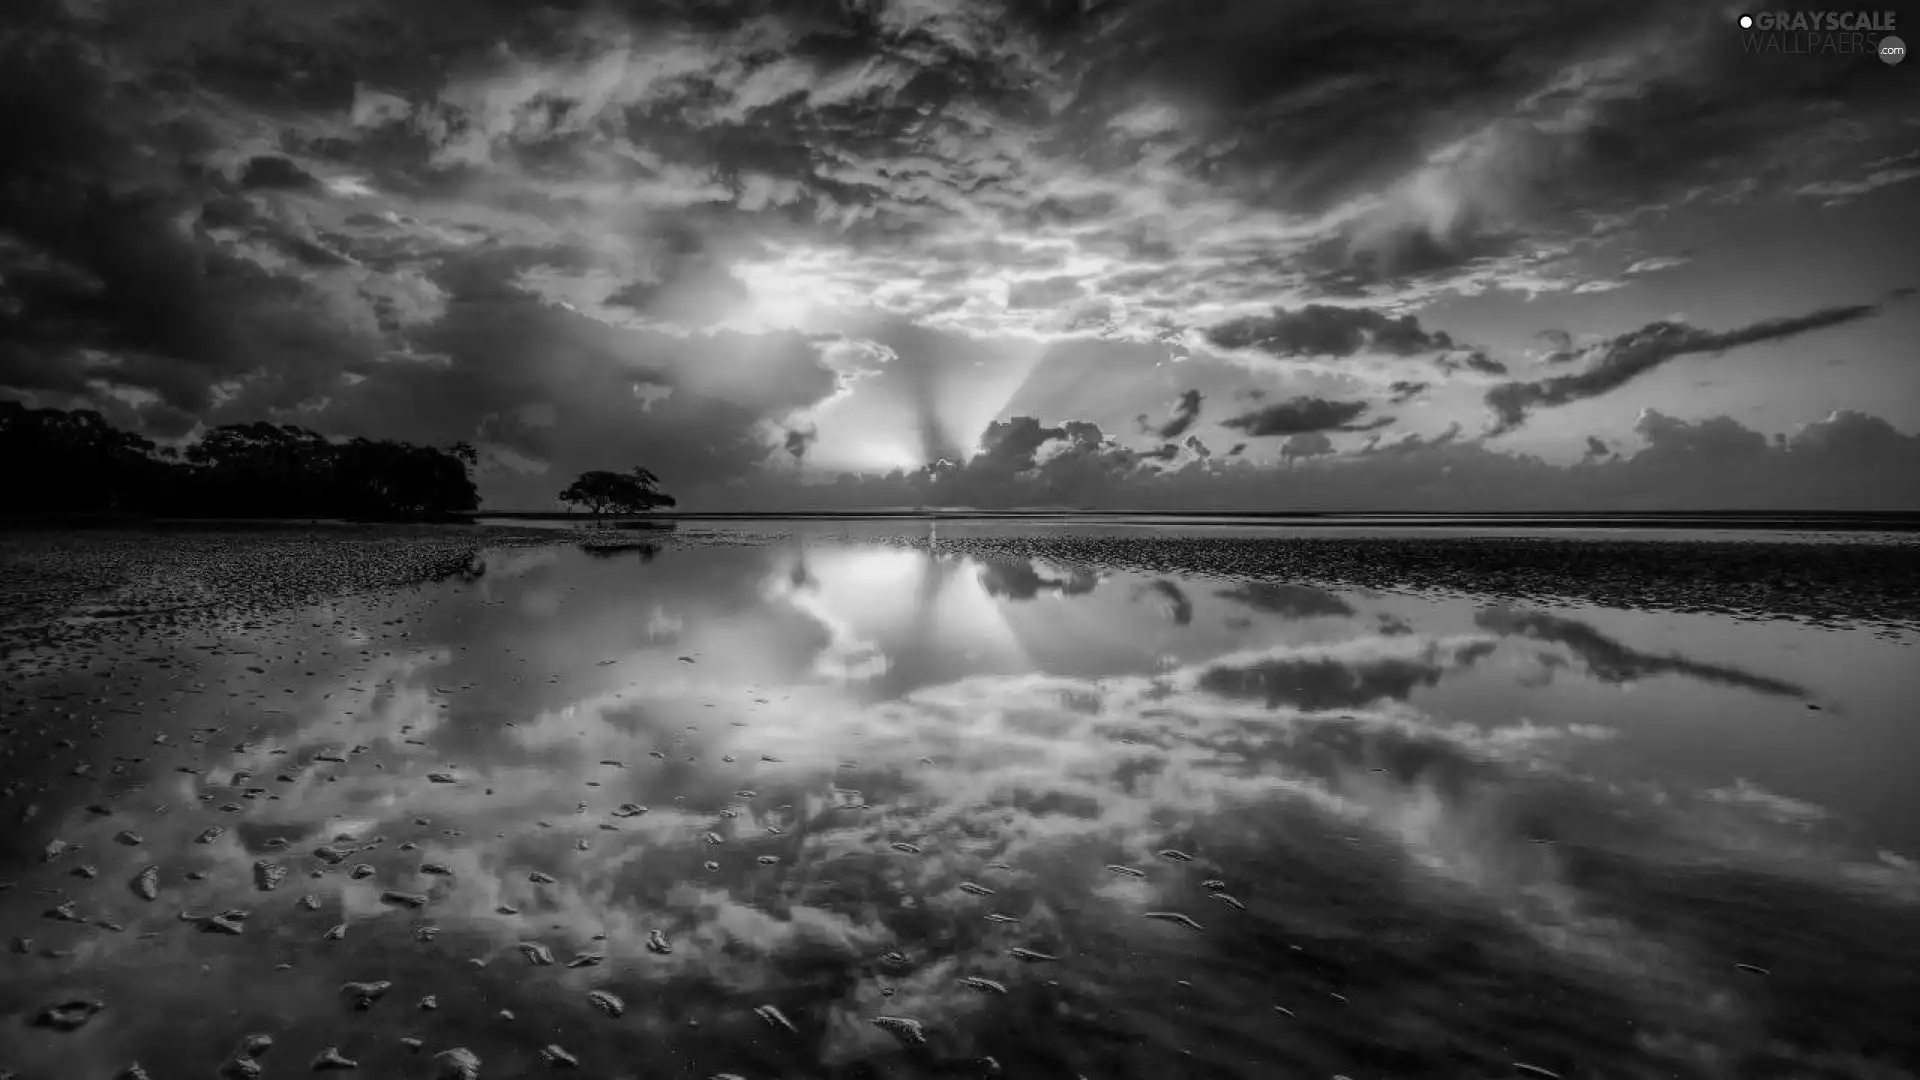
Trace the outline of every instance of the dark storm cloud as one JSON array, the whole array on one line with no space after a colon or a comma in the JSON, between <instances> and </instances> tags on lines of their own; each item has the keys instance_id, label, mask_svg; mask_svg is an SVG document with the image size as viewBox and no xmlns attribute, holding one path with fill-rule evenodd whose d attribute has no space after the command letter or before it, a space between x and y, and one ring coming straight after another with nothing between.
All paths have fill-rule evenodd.
<instances>
[{"instance_id":1,"label":"dark storm cloud","mask_svg":"<svg viewBox=\"0 0 1920 1080\"><path fill-rule=\"evenodd\" d=\"M1454 348L1454 344L1445 332L1428 332L1412 314L1394 318L1372 309L1311 304L1296 310L1276 308L1270 315L1242 317L1207 329L1206 341L1222 349L1254 349L1279 357L1348 357L1365 350L1404 356Z\"/></svg>"},{"instance_id":2,"label":"dark storm cloud","mask_svg":"<svg viewBox=\"0 0 1920 1080\"><path fill-rule=\"evenodd\" d=\"M197 414L211 407L214 386L272 364L274 401L291 404L368 349L368 327L340 318L341 305L295 276L279 274L244 253L222 249L191 223L201 205L233 192L231 183L200 160L218 144L215 132L195 115L174 116L140 88L113 79L86 42L66 30L61 15L28 2L14 31L0 40L0 146L13 149L0 155L0 234L16 254L0 287L7 301L0 319L0 385L31 391L77 392L80 380L95 378L158 395L171 408ZM115 354L82 376L83 349Z\"/></svg>"},{"instance_id":3,"label":"dark storm cloud","mask_svg":"<svg viewBox=\"0 0 1920 1080\"><path fill-rule=\"evenodd\" d=\"M1398 380L1391 383L1389 387L1390 396L1389 401L1395 404L1403 403L1417 397L1429 388L1429 383L1414 381Z\"/></svg>"},{"instance_id":4,"label":"dark storm cloud","mask_svg":"<svg viewBox=\"0 0 1920 1080\"><path fill-rule=\"evenodd\" d=\"M271 155L253 157L247 162L239 181L241 187L248 190L265 189L276 189L298 191L308 191L319 187L319 181L288 158Z\"/></svg>"},{"instance_id":5,"label":"dark storm cloud","mask_svg":"<svg viewBox=\"0 0 1920 1080\"><path fill-rule=\"evenodd\" d=\"M1491 430L1495 435L1521 426L1532 409L1557 406L1605 394L1673 359L1692 354L1717 353L1747 345L1778 340L1863 319L1881 312L1878 303L1820 309L1803 315L1773 318L1728 331L1709 331L1671 320L1651 323L1638 330L1618 336L1587 350L1588 366L1580 372L1533 381L1505 383L1489 391L1485 400L1496 416Z\"/></svg>"},{"instance_id":6,"label":"dark storm cloud","mask_svg":"<svg viewBox=\"0 0 1920 1080\"><path fill-rule=\"evenodd\" d=\"M1589 460L1604 458L1611 452L1605 441L1596 436L1589 435L1586 439L1586 448L1582 458Z\"/></svg>"},{"instance_id":7,"label":"dark storm cloud","mask_svg":"<svg viewBox=\"0 0 1920 1080\"><path fill-rule=\"evenodd\" d=\"M1164 421L1155 422L1143 414L1136 419L1144 432L1153 434L1163 440L1175 439L1187 432L1199 419L1203 397L1197 389L1188 389L1181 394L1172 407L1168 416Z\"/></svg>"},{"instance_id":8,"label":"dark storm cloud","mask_svg":"<svg viewBox=\"0 0 1920 1080\"><path fill-rule=\"evenodd\" d=\"M107 3L14 0L1 50L0 248L0 391L118 409L157 435L194 423L293 417L321 431L438 441L500 435L483 488L496 501L554 487L543 473L635 456L691 484L746 491L792 433L826 421L803 414L860 381L841 417L861 423L860 392L907 409L922 458L956 467L891 479L898 497L1126 502L1167 485L1247 484L1239 499L1264 501L1245 455L1179 445L1178 414L1155 424L1161 449L1134 451L1091 429L1078 380L1031 410L1059 420L1001 433L976 464L944 413L951 370L991 372L1031 341L1089 340L1185 361L1188 336L1287 359L1425 355L1463 379L1493 374L1496 361L1403 314L1445 290L1552 289L1602 276L1568 252L1644 210L1737 200L1728 183L1798 190L1797 161L1834 179L1903 101L1880 69L1734 56L1722 15L1693 4L1577 0L1532 11L1386 3L1137 0L1124 6L1012 2L522 4L501 0ZM867 374L825 365L810 331L712 332L727 325L842 328L843 307L898 357ZM1245 432L1296 437L1366 429L1348 403L1307 397L1237 418ZM1504 389L1503 416L1605 390L1606 372ZM1225 395L1187 372L1099 412L1109 430L1187 385ZM1337 453L1291 453L1305 482ZM1378 307L1298 306L1320 290ZM1344 398L1351 390L1306 382L1279 392ZM1281 298L1289 309L1203 326ZM1659 252L1631 245L1644 268Z\"/></svg>"},{"instance_id":9,"label":"dark storm cloud","mask_svg":"<svg viewBox=\"0 0 1920 1080\"><path fill-rule=\"evenodd\" d=\"M1371 407L1367 402L1355 400L1338 401L1308 396L1299 396L1221 421L1223 426L1244 431L1249 435L1259 437L1287 436L1314 432L1337 431L1361 431L1391 423L1391 418L1379 418L1363 424L1355 421Z\"/></svg>"}]
</instances>

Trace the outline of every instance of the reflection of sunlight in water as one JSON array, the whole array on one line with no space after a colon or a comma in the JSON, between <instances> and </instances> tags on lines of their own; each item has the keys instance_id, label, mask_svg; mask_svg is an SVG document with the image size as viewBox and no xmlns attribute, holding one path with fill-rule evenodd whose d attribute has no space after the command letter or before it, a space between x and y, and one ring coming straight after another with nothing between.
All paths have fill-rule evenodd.
<instances>
[{"instance_id":1,"label":"reflection of sunlight in water","mask_svg":"<svg viewBox=\"0 0 1920 1080\"><path fill-rule=\"evenodd\" d=\"M846 682L866 681L881 677L888 671L888 658L877 642L860 636L855 624L901 614L903 602L918 596L927 571L923 559L910 551L864 551L860 552L828 552L806 558L804 575L777 568L764 579L764 594L769 601L785 603L815 618L830 637L816 657L813 671L822 678Z\"/></svg>"},{"instance_id":2,"label":"reflection of sunlight in water","mask_svg":"<svg viewBox=\"0 0 1920 1080\"><path fill-rule=\"evenodd\" d=\"M901 651L949 653L976 667L1021 670L1031 665L1030 657L1010 624L1008 612L984 588L976 574L955 573L956 567L911 550L885 549L827 549L807 552L802 575L789 568L773 570L765 580L765 596L785 602L815 618L831 637L817 657L815 672L822 677L849 682L881 678L893 666L883 640L896 641Z\"/></svg>"}]
</instances>

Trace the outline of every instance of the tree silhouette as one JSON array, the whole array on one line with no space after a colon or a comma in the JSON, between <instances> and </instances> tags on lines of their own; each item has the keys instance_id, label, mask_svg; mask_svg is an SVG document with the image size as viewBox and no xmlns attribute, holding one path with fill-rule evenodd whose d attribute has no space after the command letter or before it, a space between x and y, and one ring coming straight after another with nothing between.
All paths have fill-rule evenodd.
<instances>
[{"instance_id":1,"label":"tree silhouette","mask_svg":"<svg viewBox=\"0 0 1920 1080\"><path fill-rule=\"evenodd\" d=\"M478 460L471 446L460 443L446 450L395 441L358 438L340 443L305 428L259 422L212 428L180 451L112 427L98 412L31 408L0 400L0 505L13 512L140 513L182 516L430 518L468 512L478 507L478 492L468 471Z\"/></svg>"},{"instance_id":2,"label":"tree silhouette","mask_svg":"<svg viewBox=\"0 0 1920 1080\"><path fill-rule=\"evenodd\" d=\"M659 490L659 477L640 465L625 473L597 469L583 473L557 495L558 500L570 507L584 506L597 516L609 513L642 513L658 508L676 506L676 499Z\"/></svg>"}]
</instances>

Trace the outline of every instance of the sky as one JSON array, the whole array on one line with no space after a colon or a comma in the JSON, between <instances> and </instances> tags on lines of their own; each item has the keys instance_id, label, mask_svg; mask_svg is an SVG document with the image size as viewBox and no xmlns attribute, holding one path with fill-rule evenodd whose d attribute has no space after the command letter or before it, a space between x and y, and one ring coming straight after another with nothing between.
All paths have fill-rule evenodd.
<instances>
[{"instance_id":1,"label":"sky","mask_svg":"<svg viewBox=\"0 0 1920 1080\"><path fill-rule=\"evenodd\" d=\"M647 466L688 509L815 509L941 506L1220 510L1920 508L1920 297L1920 68L1871 55L1756 54L1743 47L1737 7L1684 0L1327 0L303 0L10 0L0 36L0 394L40 406L91 408L166 444L219 424L270 419L328 434L476 445L486 507L541 511L579 471Z\"/></svg>"}]
</instances>

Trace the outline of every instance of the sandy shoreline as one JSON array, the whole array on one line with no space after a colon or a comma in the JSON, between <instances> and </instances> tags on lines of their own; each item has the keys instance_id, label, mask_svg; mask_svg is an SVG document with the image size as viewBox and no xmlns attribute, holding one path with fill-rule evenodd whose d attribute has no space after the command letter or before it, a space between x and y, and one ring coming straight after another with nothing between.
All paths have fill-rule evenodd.
<instances>
[{"instance_id":1,"label":"sandy shoreline","mask_svg":"<svg viewBox=\"0 0 1920 1080\"><path fill-rule=\"evenodd\" d=\"M1312 582L1336 587L1484 595L1491 598L1719 613L1742 618L1780 618L1905 630L1920 629L1920 548L1906 544L1687 541L1679 542L1523 537L1354 537L1084 536L1051 529L1027 535L941 538L939 551L985 559L1039 559L1070 566L1172 575ZM644 534L557 532L553 529L447 525L329 525L266 528L18 530L0 534L0 650L106 635L198 618L277 611L334 597L401 588L470 573L481 550L501 546L763 543L784 540L787 534L716 529ZM930 541L917 534L874 538L890 545L925 547Z\"/></svg>"}]
</instances>

